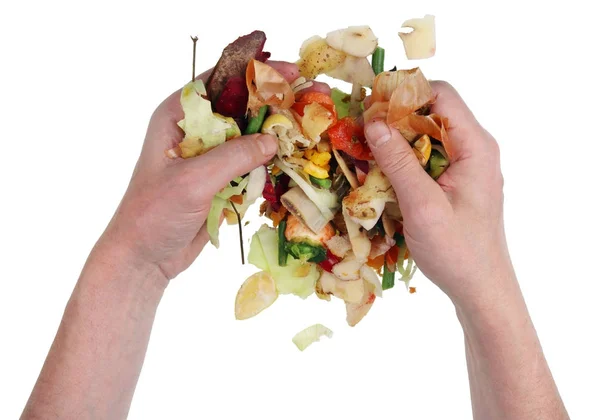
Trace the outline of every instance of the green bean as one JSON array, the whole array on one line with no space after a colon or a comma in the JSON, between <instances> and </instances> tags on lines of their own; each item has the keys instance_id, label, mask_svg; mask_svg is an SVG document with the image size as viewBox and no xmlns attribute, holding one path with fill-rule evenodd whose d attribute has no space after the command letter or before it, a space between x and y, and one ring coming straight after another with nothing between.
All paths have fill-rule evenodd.
<instances>
[{"instance_id":1,"label":"green bean","mask_svg":"<svg viewBox=\"0 0 600 420\"><path fill-rule=\"evenodd\" d=\"M288 255L286 243L285 233L287 222L285 219L281 220L278 226L278 260L279 266L283 267L287 265L287 259Z\"/></svg>"},{"instance_id":2,"label":"green bean","mask_svg":"<svg viewBox=\"0 0 600 420\"><path fill-rule=\"evenodd\" d=\"M255 134L259 132L262 127L263 123L265 119L268 108L268 106L264 104L259 110L257 116L251 118L246 129L244 133L246 135Z\"/></svg>"},{"instance_id":3,"label":"green bean","mask_svg":"<svg viewBox=\"0 0 600 420\"><path fill-rule=\"evenodd\" d=\"M387 262L384 262L383 270L382 285L382 289L385 290L393 288L395 283L395 272L391 271L389 271L387 266Z\"/></svg>"},{"instance_id":4,"label":"green bean","mask_svg":"<svg viewBox=\"0 0 600 420\"><path fill-rule=\"evenodd\" d=\"M377 47L373 53L372 58L372 67L375 74L376 75L384 71L384 65L385 51L382 47Z\"/></svg>"}]
</instances>

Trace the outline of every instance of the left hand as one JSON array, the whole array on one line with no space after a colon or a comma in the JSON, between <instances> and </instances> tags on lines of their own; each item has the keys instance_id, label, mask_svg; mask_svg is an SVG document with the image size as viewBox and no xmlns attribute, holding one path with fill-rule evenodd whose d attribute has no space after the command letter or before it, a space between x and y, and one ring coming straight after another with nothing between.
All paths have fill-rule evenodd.
<instances>
[{"instance_id":1,"label":"left hand","mask_svg":"<svg viewBox=\"0 0 600 420\"><path fill-rule=\"evenodd\" d=\"M185 116L180 106L180 89L167 98L156 110L151 118L142 150L128 188L119 207L99 243L100 248L111 248L109 254L114 255L116 249L120 258L125 255L132 264L156 267L167 282L189 267L209 240L205 223L213 197L234 178L245 174L269 161L277 151L277 139L268 135L243 136L226 142L203 155L190 159L168 159L164 151L177 145L183 138L183 131L175 124ZM298 68L293 64L281 62L268 62L290 82L299 76ZM198 77L205 81L210 74L209 70ZM323 86L319 84L315 88L322 90Z\"/></svg>"}]
</instances>

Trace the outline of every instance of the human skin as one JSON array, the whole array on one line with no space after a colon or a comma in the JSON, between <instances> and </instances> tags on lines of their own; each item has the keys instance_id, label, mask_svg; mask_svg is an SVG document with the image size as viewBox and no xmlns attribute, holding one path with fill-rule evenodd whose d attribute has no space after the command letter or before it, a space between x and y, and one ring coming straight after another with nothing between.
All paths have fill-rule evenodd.
<instances>
[{"instance_id":1,"label":"human skin","mask_svg":"<svg viewBox=\"0 0 600 420\"><path fill-rule=\"evenodd\" d=\"M182 134L176 124L183 116L179 102L179 92L175 92L160 105L151 118L143 147L128 189L108 227L91 252L67 306L53 345L23 413L22 419L51 419L126 418L143 363L156 311L168 282L187 268L196 258L208 240L205 223L212 197L231 180L270 160L277 148L276 140L269 136L250 136L230 141L200 157L187 160L169 160L163 152L181 142ZM458 151L449 170L435 183L419 167L406 141L386 126L368 125L367 132L375 156L392 181L404 216L406 240L415 259L424 273L451 297L464 330L475 419L563 419L567 416L545 361L510 263L502 223L502 181L496 143L477 123L456 93L446 84L433 83L439 97L433 109L451 119L450 137ZM298 76L297 67L284 63L273 63L290 82ZM329 90L325 85L315 85L314 90ZM381 143L382 133L391 136ZM386 160L386 153L399 159Z\"/></svg>"},{"instance_id":2,"label":"human skin","mask_svg":"<svg viewBox=\"0 0 600 420\"><path fill-rule=\"evenodd\" d=\"M503 186L498 143L478 122L454 88L445 82L431 82L432 87L437 97L431 111L449 118L447 149L452 151L451 164L444 174L435 181L423 170L409 144L398 131L377 120L366 123L365 133L374 157L391 182L397 196L402 214L405 239L412 256L423 273L449 296L455 306L459 322L463 328L474 418L483 420L506 419L569 419L551 374L529 314L509 256L503 221Z\"/></svg>"}]
</instances>

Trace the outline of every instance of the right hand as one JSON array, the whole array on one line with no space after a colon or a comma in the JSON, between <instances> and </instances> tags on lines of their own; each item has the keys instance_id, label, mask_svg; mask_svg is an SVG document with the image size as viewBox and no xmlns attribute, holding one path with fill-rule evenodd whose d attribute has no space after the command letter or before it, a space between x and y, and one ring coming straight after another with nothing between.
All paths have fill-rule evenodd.
<instances>
[{"instance_id":1,"label":"right hand","mask_svg":"<svg viewBox=\"0 0 600 420\"><path fill-rule=\"evenodd\" d=\"M366 136L376 160L391 182L397 195L403 218L404 232L407 244L413 258L423 273L446 293L456 305L492 303L502 292L503 280L515 279L506 243L503 220L503 179L500 168L499 148L494 138L480 125L454 88L445 82L431 82L432 88L438 97L431 110L449 119L448 135L453 152L450 166L436 182L422 169L409 144L398 131L389 127L382 121L367 122L365 129Z\"/></svg>"}]
</instances>

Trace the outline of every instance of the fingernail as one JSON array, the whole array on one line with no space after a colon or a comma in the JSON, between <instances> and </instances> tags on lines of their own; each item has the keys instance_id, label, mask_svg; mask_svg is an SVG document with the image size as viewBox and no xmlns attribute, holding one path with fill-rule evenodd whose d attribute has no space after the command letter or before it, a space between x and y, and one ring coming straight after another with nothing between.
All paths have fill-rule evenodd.
<instances>
[{"instance_id":1,"label":"fingernail","mask_svg":"<svg viewBox=\"0 0 600 420\"><path fill-rule=\"evenodd\" d=\"M382 121L375 121L375 122L368 124L365 130L365 134L369 143L375 147L380 147L387 143L391 139L392 135L390 130L386 123Z\"/></svg>"},{"instance_id":2,"label":"fingernail","mask_svg":"<svg viewBox=\"0 0 600 420\"><path fill-rule=\"evenodd\" d=\"M273 136L267 135L261 135L256 139L260 149L264 156L270 156L274 155L277 151L278 146L276 141Z\"/></svg>"}]
</instances>

